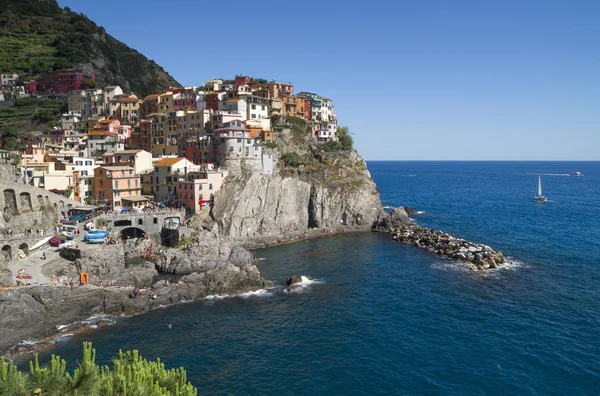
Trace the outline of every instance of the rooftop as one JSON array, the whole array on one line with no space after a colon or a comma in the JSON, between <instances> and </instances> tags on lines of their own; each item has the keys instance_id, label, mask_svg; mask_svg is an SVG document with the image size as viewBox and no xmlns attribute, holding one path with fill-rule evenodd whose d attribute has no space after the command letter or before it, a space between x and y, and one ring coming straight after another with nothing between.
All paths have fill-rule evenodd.
<instances>
[{"instance_id":1,"label":"rooftop","mask_svg":"<svg viewBox=\"0 0 600 396\"><path fill-rule=\"evenodd\" d=\"M134 168L130 166L100 166L99 168L113 171L126 170L134 170Z\"/></svg>"},{"instance_id":2,"label":"rooftop","mask_svg":"<svg viewBox=\"0 0 600 396\"><path fill-rule=\"evenodd\" d=\"M154 166L160 167L165 166L171 166L185 159L181 157L176 157L178 158L165 158L155 163Z\"/></svg>"}]
</instances>

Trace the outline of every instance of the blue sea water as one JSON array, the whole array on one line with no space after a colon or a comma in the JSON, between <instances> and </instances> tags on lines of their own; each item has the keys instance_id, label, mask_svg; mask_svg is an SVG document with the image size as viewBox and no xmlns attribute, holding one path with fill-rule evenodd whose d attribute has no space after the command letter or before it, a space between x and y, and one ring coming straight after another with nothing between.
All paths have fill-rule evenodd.
<instances>
[{"instance_id":1,"label":"blue sea water","mask_svg":"<svg viewBox=\"0 0 600 396\"><path fill-rule=\"evenodd\" d=\"M368 166L386 205L407 205L424 212L414 218L419 225L438 228L473 241L485 243L509 256L511 264L497 271L478 273L414 247L393 242L388 235L371 233L349 234L256 251L262 275L282 285L288 275L308 275L318 279L296 293L286 294L281 288L240 297L208 300L159 310L145 315L117 321L113 326L64 339L52 352L73 360L79 358L82 340L91 340L98 349L98 362L106 364L119 348L138 349L145 358L160 358L171 367L185 366L189 378L205 394L598 394L600 382L600 162L368 162ZM544 193L552 202L541 204L533 202L538 174L542 175ZM585 177L568 177L568 171L582 171ZM311 251L327 251L320 255L306 255Z\"/></svg>"}]
</instances>

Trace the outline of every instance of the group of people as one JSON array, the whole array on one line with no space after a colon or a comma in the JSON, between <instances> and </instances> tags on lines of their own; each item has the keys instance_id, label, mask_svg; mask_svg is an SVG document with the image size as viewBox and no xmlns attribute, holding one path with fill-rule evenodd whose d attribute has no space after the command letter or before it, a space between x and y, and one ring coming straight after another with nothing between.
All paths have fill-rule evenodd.
<instances>
[{"instance_id":1,"label":"group of people","mask_svg":"<svg viewBox=\"0 0 600 396\"><path fill-rule=\"evenodd\" d=\"M137 298L142 296L142 292L139 287L135 287L132 291L130 297L133 298ZM156 299L157 297L155 291L153 287L150 288L149 298L152 299Z\"/></svg>"}]
</instances>

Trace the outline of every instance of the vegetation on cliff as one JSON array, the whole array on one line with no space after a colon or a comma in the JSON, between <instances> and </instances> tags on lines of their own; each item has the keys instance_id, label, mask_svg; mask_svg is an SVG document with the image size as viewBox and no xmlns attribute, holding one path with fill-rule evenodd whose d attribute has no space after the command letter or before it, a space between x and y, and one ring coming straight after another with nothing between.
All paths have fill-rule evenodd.
<instances>
[{"instance_id":1,"label":"vegetation on cliff","mask_svg":"<svg viewBox=\"0 0 600 396\"><path fill-rule=\"evenodd\" d=\"M73 12L67 7L61 9L55 0L0 0L0 72L17 72L21 81L38 78L45 73L54 70L69 68L83 68L94 73L101 84L116 84L141 96L159 91L166 86L181 86L164 69L138 52L106 33L104 28L98 26L84 15Z\"/></svg>"},{"instance_id":2,"label":"vegetation on cliff","mask_svg":"<svg viewBox=\"0 0 600 396\"><path fill-rule=\"evenodd\" d=\"M67 110L66 101L58 99L45 98L41 99L33 98L22 98L14 101L13 106L5 107L0 107L0 131L3 135L3 143L2 148L9 150L25 148L23 142L19 140L18 132L25 132L40 129L40 125L44 125L50 127L54 125L58 116Z\"/></svg>"},{"instance_id":3,"label":"vegetation on cliff","mask_svg":"<svg viewBox=\"0 0 600 396\"><path fill-rule=\"evenodd\" d=\"M276 127L282 131L277 144L277 149L281 155L281 165L280 174L285 177L294 177L314 184L332 187L342 187L353 190L361 187L364 180L366 165L353 148L353 141L348 127L340 126L337 130L337 142L314 143L311 138L311 123L304 119L295 117L288 117L281 120Z\"/></svg>"},{"instance_id":4,"label":"vegetation on cliff","mask_svg":"<svg viewBox=\"0 0 600 396\"><path fill-rule=\"evenodd\" d=\"M4 358L0 358L0 395L48 395L55 396L84 395L88 396L99 395L146 395L165 396L170 395L193 396L197 395L197 390L187 381L186 372L183 368L167 370L161 361L151 362L139 356L138 351L119 352L117 356L112 360L112 368L108 366L99 367L95 361L96 351L88 341L83 343L83 357L71 375L66 369L67 365L66 361L52 354L50 365L40 366L37 353L33 361L29 361L29 373L20 371L12 361L6 362Z\"/></svg>"}]
</instances>

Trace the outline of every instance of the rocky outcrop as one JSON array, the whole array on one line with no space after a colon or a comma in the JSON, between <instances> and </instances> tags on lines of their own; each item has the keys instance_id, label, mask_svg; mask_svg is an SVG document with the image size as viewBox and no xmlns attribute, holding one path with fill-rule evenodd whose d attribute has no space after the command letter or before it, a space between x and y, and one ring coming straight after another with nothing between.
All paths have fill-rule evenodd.
<instances>
[{"instance_id":1,"label":"rocky outcrop","mask_svg":"<svg viewBox=\"0 0 600 396\"><path fill-rule=\"evenodd\" d=\"M450 259L465 263L472 270L484 270L496 268L505 262L504 256L501 252L497 252L487 245L473 243L438 230L424 228L414 224L409 225L403 225L398 229L392 230L393 238L400 242L412 244L418 247L426 249L431 252Z\"/></svg>"},{"instance_id":2,"label":"rocky outcrop","mask_svg":"<svg viewBox=\"0 0 600 396\"><path fill-rule=\"evenodd\" d=\"M412 224L412 222L407 211L405 207L400 207L392 209L390 213L385 212L380 215L375 224L374 229L381 231L388 232L403 226Z\"/></svg>"},{"instance_id":3,"label":"rocky outcrop","mask_svg":"<svg viewBox=\"0 0 600 396\"><path fill-rule=\"evenodd\" d=\"M303 285L309 281L311 281L315 279L313 277L307 276L293 275L295 276L289 277L286 280L287 292L292 292L302 288Z\"/></svg>"},{"instance_id":4,"label":"rocky outcrop","mask_svg":"<svg viewBox=\"0 0 600 396\"><path fill-rule=\"evenodd\" d=\"M143 287L152 284L153 280L158 274L154 263L142 260L139 260L132 264L127 265L124 259L124 248L122 244L106 245L108 246L94 245L86 245L86 250L72 249L67 250L73 253L73 257L77 257L74 261L68 260L63 260L49 263L43 267L43 272L46 276L55 275L71 279L78 280L82 272L86 272L92 284L97 285L101 284L128 285Z\"/></svg>"},{"instance_id":5,"label":"rocky outcrop","mask_svg":"<svg viewBox=\"0 0 600 396\"><path fill-rule=\"evenodd\" d=\"M3 335L0 339L0 353L4 353L11 347L23 340L44 338L58 333L58 327L99 315L132 315L146 312L163 305L200 299L210 295L221 294L232 295L272 287L272 283L263 279L255 266L238 266L231 264L226 264L205 273L194 273L181 278L181 284L166 286L163 280L154 284L156 299L150 298L149 290L143 290L140 297L130 298L130 289L87 286L76 287L73 291L68 287L31 287L15 289L10 291L0 291L0 325Z\"/></svg>"},{"instance_id":6,"label":"rocky outcrop","mask_svg":"<svg viewBox=\"0 0 600 396\"><path fill-rule=\"evenodd\" d=\"M238 237L252 237L264 235L283 235L287 233L325 227L351 226L369 230L383 211L378 192L363 161L357 153L353 151L344 154L344 161L330 166L322 166L311 168L299 168L295 174L288 167L271 175L265 175L255 171L242 171L238 176L230 176L216 196L210 215L215 225L213 230L223 235Z\"/></svg>"}]
</instances>

